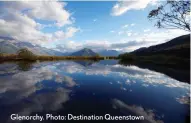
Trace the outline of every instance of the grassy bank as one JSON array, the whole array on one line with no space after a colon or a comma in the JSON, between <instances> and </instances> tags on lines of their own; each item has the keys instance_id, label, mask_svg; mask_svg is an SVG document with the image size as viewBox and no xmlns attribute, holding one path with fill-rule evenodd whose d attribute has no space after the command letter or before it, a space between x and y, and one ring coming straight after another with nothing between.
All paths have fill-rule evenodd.
<instances>
[{"instance_id":1,"label":"grassy bank","mask_svg":"<svg viewBox=\"0 0 191 123\"><path fill-rule=\"evenodd\" d=\"M26 56L22 55L24 56L17 54L1 54L0 57L0 61L18 60L25 60L34 61L38 60L42 61L47 60L98 60L111 59L115 59L118 57L108 56L110 57L98 56L50 56L46 55L48 56L42 55L24 55Z\"/></svg>"}]
</instances>

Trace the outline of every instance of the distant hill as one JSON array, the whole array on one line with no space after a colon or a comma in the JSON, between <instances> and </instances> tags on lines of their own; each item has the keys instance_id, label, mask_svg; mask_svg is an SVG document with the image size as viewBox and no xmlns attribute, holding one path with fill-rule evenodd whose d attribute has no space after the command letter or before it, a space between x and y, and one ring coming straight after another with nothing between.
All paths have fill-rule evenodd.
<instances>
[{"instance_id":1,"label":"distant hill","mask_svg":"<svg viewBox=\"0 0 191 123\"><path fill-rule=\"evenodd\" d=\"M173 39L167 42L153 46L151 46L147 48L146 47L138 49L130 53L138 56L157 55L156 54L174 55L179 56L177 57L182 57L189 58L190 56L190 34L186 35L184 35Z\"/></svg>"},{"instance_id":2,"label":"distant hill","mask_svg":"<svg viewBox=\"0 0 191 123\"><path fill-rule=\"evenodd\" d=\"M0 53L11 53L9 54L16 53L19 49L19 48L13 44L7 41L1 41L0 44Z\"/></svg>"},{"instance_id":3,"label":"distant hill","mask_svg":"<svg viewBox=\"0 0 191 123\"><path fill-rule=\"evenodd\" d=\"M69 55L74 56L95 56L99 55L90 49L86 48L85 48L81 50L73 53Z\"/></svg>"},{"instance_id":4,"label":"distant hill","mask_svg":"<svg viewBox=\"0 0 191 123\"><path fill-rule=\"evenodd\" d=\"M16 53L19 49L26 48L33 52L34 54L43 55L52 55L63 56L68 55L68 53L64 53L54 50L39 46L40 45L34 45L28 42L17 41L12 38L6 37L0 37L0 53Z\"/></svg>"},{"instance_id":5,"label":"distant hill","mask_svg":"<svg viewBox=\"0 0 191 123\"><path fill-rule=\"evenodd\" d=\"M98 52L101 56L117 56L121 53L115 50L102 50Z\"/></svg>"}]
</instances>

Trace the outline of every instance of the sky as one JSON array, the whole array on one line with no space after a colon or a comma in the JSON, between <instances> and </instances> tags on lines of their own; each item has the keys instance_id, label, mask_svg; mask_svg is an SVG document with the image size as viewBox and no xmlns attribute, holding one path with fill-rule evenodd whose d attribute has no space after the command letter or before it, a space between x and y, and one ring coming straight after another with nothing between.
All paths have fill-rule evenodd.
<instances>
[{"instance_id":1,"label":"sky","mask_svg":"<svg viewBox=\"0 0 191 123\"><path fill-rule=\"evenodd\" d=\"M28 1L6 2L0 2L0 36L11 37L18 41L23 41L49 48L64 52L70 52L79 50L83 48L90 48L95 51L104 50L102 49L113 50L117 50L123 52L128 52L132 51L141 47L146 47L168 41L173 38L177 37L184 34L187 34L188 32L181 30L170 30L158 29L154 25L154 23L147 18L149 11L150 11L158 6L164 2L156 0L136 0L131 1L129 0L127 1L104 1L106 2L98 1L83 1L79 2L73 1L69 1L65 2L61 1Z\"/></svg>"}]
</instances>

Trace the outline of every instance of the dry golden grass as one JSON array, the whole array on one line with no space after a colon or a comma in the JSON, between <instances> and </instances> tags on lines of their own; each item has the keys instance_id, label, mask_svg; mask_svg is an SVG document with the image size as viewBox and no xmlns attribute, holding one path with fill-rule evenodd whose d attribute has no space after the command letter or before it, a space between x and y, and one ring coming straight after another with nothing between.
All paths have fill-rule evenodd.
<instances>
[{"instance_id":1,"label":"dry golden grass","mask_svg":"<svg viewBox=\"0 0 191 123\"><path fill-rule=\"evenodd\" d=\"M118 57L112 56L105 57L101 56L50 56L46 55L48 56L44 55L34 55L36 56L31 58L31 56L25 57L27 56L23 57L23 58L16 54L0 54L0 61L11 60L29 60L33 61L38 60L98 60L111 59L115 59Z\"/></svg>"},{"instance_id":2,"label":"dry golden grass","mask_svg":"<svg viewBox=\"0 0 191 123\"><path fill-rule=\"evenodd\" d=\"M17 54L0 54L0 59L1 61L6 60L16 60L20 59Z\"/></svg>"}]
</instances>

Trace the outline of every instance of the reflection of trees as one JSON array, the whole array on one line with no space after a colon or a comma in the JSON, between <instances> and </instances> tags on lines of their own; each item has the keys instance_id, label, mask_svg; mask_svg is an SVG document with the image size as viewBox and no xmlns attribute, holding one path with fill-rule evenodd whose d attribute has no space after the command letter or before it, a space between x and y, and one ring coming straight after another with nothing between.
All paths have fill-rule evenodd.
<instances>
[{"instance_id":1,"label":"reflection of trees","mask_svg":"<svg viewBox=\"0 0 191 123\"><path fill-rule=\"evenodd\" d=\"M35 62L29 61L19 61L17 62L18 68L18 69L23 71L27 71L31 69L34 63Z\"/></svg>"}]
</instances>

